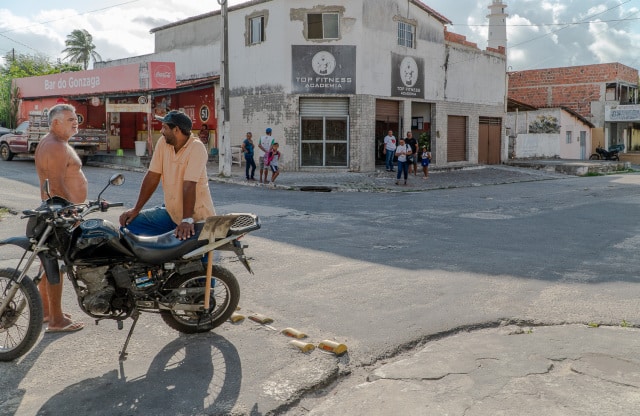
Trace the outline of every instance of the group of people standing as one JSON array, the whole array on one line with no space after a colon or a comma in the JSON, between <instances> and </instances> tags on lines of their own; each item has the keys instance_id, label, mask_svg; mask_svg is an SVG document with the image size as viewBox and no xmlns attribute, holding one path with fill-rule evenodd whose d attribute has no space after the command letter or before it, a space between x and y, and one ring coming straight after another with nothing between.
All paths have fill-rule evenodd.
<instances>
[{"instance_id":1,"label":"group of people standing","mask_svg":"<svg viewBox=\"0 0 640 416\"><path fill-rule=\"evenodd\" d=\"M281 154L279 150L279 145L272 136L272 128L267 128L264 135L260 137L257 144L259 164L259 183L275 185L275 181L279 174L279 163L281 159ZM251 132L247 132L246 137L242 143L241 148L245 158L246 164L245 173L247 181L255 181L255 176L256 165L254 157L254 152L256 147L253 141ZM269 183L269 171L271 171L271 179Z\"/></svg>"},{"instance_id":2,"label":"group of people standing","mask_svg":"<svg viewBox=\"0 0 640 416\"><path fill-rule=\"evenodd\" d=\"M413 172L414 176L417 176L417 166L419 157L423 172L423 179L428 179L428 167L431 161L431 152L424 145L420 153L418 142L409 130L406 138L401 138L397 142L392 130L389 130L387 135L384 139L384 143L383 152L385 156L385 167L387 172L396 172L394 169L394 159L397 159L397 170L396 185L398 185L402 176L404 177L404 184L407 184L408 175Z\"/></svg>"}]
</instances>

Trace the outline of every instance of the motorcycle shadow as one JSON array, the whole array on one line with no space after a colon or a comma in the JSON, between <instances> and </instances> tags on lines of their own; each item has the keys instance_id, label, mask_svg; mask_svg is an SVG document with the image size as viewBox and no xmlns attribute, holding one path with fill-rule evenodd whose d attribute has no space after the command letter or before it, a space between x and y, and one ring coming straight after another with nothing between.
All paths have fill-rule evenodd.
<instances>
[{"instance_id":1,"label":"motorcycle shadow","mask_svg":"<svg viewBox=\"0 0 640 416\"><path fill-rule=\"evenodd\" d=\"M48 400L38 411L37 415L66 414L117 415L142 414L148 415L205 414L230 414L238 399L241 385L241 362L236 348L222 336L209 333L194 335L182 335L162 349L154 358L146 375L127 381L124 372L124 364L120 363L120 375L116 370L110 371L99 377L84 380L68 387Z\"/></svg>"},{"instance_id":2,"label":"motorcycle shadow","mask_svg":"<svg viewBox=\"0 0 640 416\"><path fill-rule=\"evenodd\" d=\"M0 379L0 413L5 414L16 414L28 390L21 388L15 388L15 386L19 386L23 380L38 361L40 356L55 339L50 337L41 337L30 352L25 355L19 363L13 362L0 362L0 373L4 375ZM5 370L5 366L10 369Z\"/></svg>"}]
</instances>

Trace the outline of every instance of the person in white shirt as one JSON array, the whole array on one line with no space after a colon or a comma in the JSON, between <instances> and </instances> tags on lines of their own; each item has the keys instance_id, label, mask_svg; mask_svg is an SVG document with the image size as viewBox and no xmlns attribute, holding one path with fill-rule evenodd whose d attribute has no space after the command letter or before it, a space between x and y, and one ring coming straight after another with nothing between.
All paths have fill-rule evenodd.
<instances>
[{"instance_id":1,"label":"person in white shirt","mask_svg":"<svg viewBox=\"0 0 640 416\"><path fill-rule=\"evenodd\" d=\"M385 163L386 171L390 172L394 172L393 166L394 156L396 148L396 144L397 142L392 130L388 130L388 135L384 139L385 159Z\"/></svg>"},{"instance_id":2,"label":"person in white shirt","mask_svg":"<svg viewBox=\"0 0 640 416\"><path fill-rule=\"evenodd\" d=\"M399 185L399 181L402 175L404 175L404 185L408 184L407 183L408 171L409 162L407 158L412 154L411 146L405 143L404 139L400 137L399 143L395 151L395 155L397 155L397 159L398 167L396 185Z\"/></svg>"},{"instance_id":3,"label":"person in white shirt","mask_svg":"<svg viewBox=\"0 0 640 416\"><path fill-rule=\"evenodd\" d=\"M268 183L269 167L265 163L264 158L266 153L271 150L271 147L275 141L272 135L272 129L267 127L265 135L261 136L258 142L259 160L259 176L260 174L259 183ZM262 179L264 174L264 180Z\"/></svg>"}]
</instances>

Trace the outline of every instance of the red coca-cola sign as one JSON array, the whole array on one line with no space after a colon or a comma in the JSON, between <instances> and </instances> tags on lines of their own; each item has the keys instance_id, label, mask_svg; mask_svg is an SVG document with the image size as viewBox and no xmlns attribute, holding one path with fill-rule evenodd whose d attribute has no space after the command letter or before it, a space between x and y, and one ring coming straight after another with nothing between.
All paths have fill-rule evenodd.
<instances>
[{"instance_id":1,"label":"red coca-cola sign","mask_svg":"<svg viewBox=\"0 0 640 416\"><path fill-rule=\"evenodd\" d=\"M176 84L175 63L162 63L152 62L148 65L150 66L151 84L151 88L175 88Z\"/></svg>"}]
</instances>

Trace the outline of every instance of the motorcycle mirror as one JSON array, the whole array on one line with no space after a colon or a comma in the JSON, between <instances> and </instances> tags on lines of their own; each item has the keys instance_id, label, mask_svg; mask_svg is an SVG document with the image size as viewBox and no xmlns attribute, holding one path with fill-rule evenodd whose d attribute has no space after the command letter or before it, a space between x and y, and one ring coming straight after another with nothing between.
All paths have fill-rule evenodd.
<instances>
[{"instance_id":1,"label":"motorcycle mirror","mask_svg":"<svg viewBox=\"0 0 640 416\"><path fill-rule=\"evenodd\" d=\"M98 195L97 201L98 200L99 202L102 194L110 185L119 186L123 184L125 180L124 175L120 174L114 174L109 180L109 182L102 190Z\"/></svg>"},{"instance_id":2,"label":"motorcycle mirror","mask_svg":"<svg viewBox=\"0 0 640 416\"><path fill-rule=\"evenodd\" d=\"M109 182L111 185L118 186L124 184L125 180L125 179L124 175L120 174L115 174L110 178Z\"/></svg>"}]
</instances>

